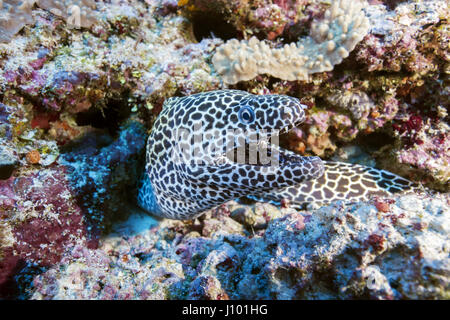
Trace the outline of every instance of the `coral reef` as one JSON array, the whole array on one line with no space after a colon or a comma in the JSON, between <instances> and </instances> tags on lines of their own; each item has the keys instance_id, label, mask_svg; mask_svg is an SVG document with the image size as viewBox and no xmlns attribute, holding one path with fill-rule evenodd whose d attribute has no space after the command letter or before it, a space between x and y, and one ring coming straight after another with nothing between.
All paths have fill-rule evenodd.
<instances>
[{"instance_id":1,"label":"coral reef","mask_svg":"<svg viewBox=\"0 0 450 320\"><path fill-rule=\"evenodd\" d=\"M226 83L233 84L238 82L252 79L259 74L269 74L275 77L286 80L308 80L310 74L332 70L334 65L338 64L349 55L356 45L366 34L369 28L368 21L364 15L361 3L347 0L333 1L331 6L324 14L324 19L312 23L309 37L300 39L297 43L285 44L283 48L271 48L267 43L258 41L257 37L253 37L248 41L239 41L235 39L229 41L217 49L212 61L216 69Z\"/></svg>"},{"instance_id":2,"label":"coral reef","mask_svg":"<svg viewBox=\"0 0 450 320\"><path fill-rule=\"evenodd\" d=\"M417 177L422 177L422 180L429 185L444 192L449 190L450 172L450 159L450 128L448 124L448 119L447 110L439 104L432 114L427 116L413 113L407 110L402 110L397 116L397 120L393 125L393 133L400 142L396 145L388 146L378 151L378 156L382 161L394 161L399 163L399 169L405 173L411 175L412 170ZM381 155L382 151L392 155L391 157L386 157Z\"/></svg>"},{"instance_id":3,"label":"coral reef","mask_svg":"<svg viewBox=\"0 0 450 320\"><path fill-rule=\"evenodd\" d=\"M251 1L253 2L235 0L231 1L215 0L211 1L199 0L186 0L178 2L184 15L194 22L194 32L197 37L208 37L207 30L202 30L202 26L211 26L215 36L225 39L233 38L239 35L249 36L256 35L272 40L281 34L287 25L298 20L299 2L295 1L274 1L270 3L263 1Z\"/></svg>"},{"instance_id":4,"label":"coral reef","mask_svg":"<svg viewBox=\"0 0 450 320\"><path fill-rule=\"evenodd\" d=\"M449 85L449 8L446 0L404 1L371 1L362 9L369 22L367 34L345 50L350 54L332 65L331 71L311 73L304 63L298 69L305 74L304 80L283 81L260 71L237 84L227 84L213 61L229 40L240 46L251 41L271 52L284 52L284 43L308 41L326 51L326 42L318 38L330 11L329 1L303 0L244 1L202 0L132 0L97 2L88 1L46 2L2 0L0 12L0 298L49 298L158 299L369 298L380 299L449 298L448 242L449 228ZM308 106L306 123L279 138L282 144L298 153L374 165L446 194L414 195L346 205L338 203L323 208L311 207L303 211L261 203L243 205L232 202L195 221L156 221L140 215L132 200L146 137L166 98L225 88L241 89L256 94L288 94ZM72 3L86 10L86 20L80 19L81 29L75 28L66 9ZM339 23L330 25L333 32L342 32Z\"/></svg>"},{"instance_id":5,"label":"coral reef","mask_svg":"<svg viewBox=\"0 0 450 320\"><path fill-rule=\"evenodd\" d=\"M448 299L450 262L448 253L450 212L447 203L450 198L411 195L395 198L378 199L372 203L345 205L338 203L326 207L300 212L288 208L280 210L269 204L257 204L253 207L232 203L210 212L203 219L190 222L163 220L158 226L130 235L133 223L139 223L139 218L103 240L98 249L90 250L79 246L59 264L34 278L32 299L261 299L339 299L360 298L383 299ZM220 224L220 228L212 230L207 227L211 224Z\"/></svg>"},{"instance_id":6,"label":"coral reef","mask_svg":"<svg viewBox=\"0 0 450 320\"><path fill-rule=\"evenodd\" d=\"M77 197L80 204L88 214L86 220L92 223L92 228L102 228L106 226L119 215L126 213L131 203L135 201L136 191L132 192L141 176L143 168L143 153L145 148L146 134L142 125L136 122L131 122L123 127L116 140L111 141L107 135L89 135L73 144L70 150L62 155L59 163L67 168L67 174L73 194ZM103 220L107 217L107 221Z\"/></svg>"},{"instance_id":7,"label":"coral reef","mask_svg":"<svg viewBox=\"0 0 450 320\"><path fill-rule=\"evenodd\" d=\"M366 93L362 92L352 92L351 90L347 90L342 92L338 92L325 97L330 104L349 111L355 120L356 119L367 118L371 110L375 108L375 105L367 95Z\"/></svg>"},{"instance_id":8,"label":"coral reef","mask_svg":"<svg viewBox=\"0 0 450 320\"><path fill-rule=\"evenodd\" d=\"M338 146L354 141L361 143L368 147L369 152L376 151L379 166L434 188L444 191L449 191L448 164L448 137L447 133L448 85L445 79L449 64L447 26L445 18L449 13L446 3L439 1L426 1L418 3L402 2L391 11L381 4L370 5L365 11L371 25L369 33L358 45L350 56L331 74L315 74L311 83L301 83L297 85L276 84L270 92L296 92L303 102L311 107L308 121L296 133L292 132L287 143L294 149L301 153L310 152L323 156L330 156L339 150ZM352 100L358 102L352 106ZM372 141L369 145L366 141Z\"/></svg>"}]
</instances>

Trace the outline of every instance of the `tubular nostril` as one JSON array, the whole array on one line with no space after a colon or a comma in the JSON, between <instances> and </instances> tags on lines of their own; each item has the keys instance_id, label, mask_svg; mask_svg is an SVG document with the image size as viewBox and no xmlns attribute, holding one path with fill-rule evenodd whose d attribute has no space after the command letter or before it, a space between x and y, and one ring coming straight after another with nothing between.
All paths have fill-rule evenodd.
<instances>
[{"instance_id":1,"label":"tubular nostril","mask_svg":"<svg viewBox=\"0 0 450 320\"><path fill-rule=\"evenodd\" d=\"M283 120L292 121L294 118L295 113L295 109L294 109L289 106L284 106L283 109L281 116Z\"/></svg>"},{"instance_id":2,"label":"tubular nostril","mask_svg":"<svg viewBox=\"0 0 450 320\"><path fill-rule=\"evenodd\" d=\"M291 120L293 117L292 113L289 111L285 112L287 111L283 112L282 119L285 120Z\"/></svg>"},{"instance_id":3,"label":"tubular nostril","mask_svg":"<svg viewBox=\"0 0 450 320\"><path fill-rule=\"evenodd\" d=\"M298 124L304 121L305 115L305 111L308 107L305 105L300 103L300 101L296 98L289 97L289 99L284 105L281 117L283 120L288 122L291 124Z\"/></svg>"}]
</instances>

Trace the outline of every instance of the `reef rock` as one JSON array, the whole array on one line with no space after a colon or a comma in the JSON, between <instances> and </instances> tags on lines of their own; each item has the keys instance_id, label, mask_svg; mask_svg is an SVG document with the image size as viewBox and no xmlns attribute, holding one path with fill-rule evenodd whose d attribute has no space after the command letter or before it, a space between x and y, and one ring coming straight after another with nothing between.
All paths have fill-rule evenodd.
<instances>
[{"instance_id":1,"label":"reef rock","mask_svg":"<svg viewBox=\"0 0 450 320\"><path fill-rule=\"evenodd\" d=\"M102 240L99 249L92 250L79 248L58 265L34 278L32 299L96 299L100 298L161 299L207 298L212 299L351 299L359 298L382 299L448 299L450 265L449 250L450 213L448 196L408 195L402 197L377 199L372 202L345 205L339 202L329 206L300 212L289 208L284 209L249 207L231 202L222 209L212 211L201 220L193 223L165 220L148 229L130 236L130 226ZM255 217L243 221L244 233L230 226L238 222L226 219L229 211L242 211L244 216ZM225 232L204 235L205 221L219 219ZM254 230L252 221L257 217L267 222ZM145 222L148 218L136 216L129 225Z\"/></svg>"}]
</instances>

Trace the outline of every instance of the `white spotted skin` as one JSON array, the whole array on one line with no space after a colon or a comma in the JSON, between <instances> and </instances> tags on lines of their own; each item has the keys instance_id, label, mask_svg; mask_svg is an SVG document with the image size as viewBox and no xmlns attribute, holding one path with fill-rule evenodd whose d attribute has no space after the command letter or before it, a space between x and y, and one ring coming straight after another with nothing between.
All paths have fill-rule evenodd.
<instances>
[{"instance_id":1,"label":"white spotted skin","mask_svg":"<svg viewBox=\"0 0 450 320\"><path fill-rule=\"evenodd\" d=\"M145 176L138 195L138 202L141 207L152 214L173 219L194 219L210 209L236 198L247 196L261 196L271 199L286 198L301 202L352 197L356 199L365 198L371 193L386 190L398 184L396 178L384 177L381 171L370 168L371 177L357 173L363 171L361 166L325 164L319 157L303 157L289 151L279 148L281 162L276 166L242 163L225 158L227 143L246 144L252 139L247 132L257 131L264 136L264 130L281 130L293 128L305 120L305 107L296 98L280 95L254 95L238 90L221 90L197 94L185 97L169 99L156 119L147 143ZM351 178L356 183L352 188L342 189L337 188L347 172L352 172ZM183 158L183 148L191 148L195 151L188 158ZM196 134L210 134L207 139L196 139ZM365 180L378 180L375 187Z\"/></svg>"}]
</instances>

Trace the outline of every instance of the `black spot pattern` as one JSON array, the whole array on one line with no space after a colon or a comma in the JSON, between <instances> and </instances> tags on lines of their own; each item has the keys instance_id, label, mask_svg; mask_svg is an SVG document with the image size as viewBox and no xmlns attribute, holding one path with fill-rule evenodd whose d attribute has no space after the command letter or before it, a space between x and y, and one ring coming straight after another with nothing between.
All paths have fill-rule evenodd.
<instances>
[{"instance_id":1,"label":"black spot pattern","mask_svg":"<svg viewBox=\"0 0 450 320\"><path fill-rule=\"evenodd\" d=\"M293 127L305 120L304 106L299 103L298 99L281 95L268 95L258 96L236 90L221 90L202 93L180 98L171 98L166 104L156 120L148 141L146 160L146 177L138 196L138 202L144 209L161 216L174 219L192 219L200 215L205 211L229 200L247 195L260 195L265 198L278 201L285 198L297 203L313 201L329 201L367 198L371 194L382 192L396 192L411 188L410 182L391 173L362 166L333 162L323 163L318 157L302 157L292 152L280 149L283 156L278 166L255 164L231 160L225 157L227 144L237 142L247 144L249 130L279 130ZM251 123L242 122L237 115L242 107L251 108L255 116ZM207 139L195 139L204 135Z\"/></svg>"},{"instance_id":2,"label":"black spot pattern","mask_svg":"<svg viewBox=\"0 0 450 320\"><path fill-rule=\"evenodd\" d=\"M386 196L395 193L408 191L418 187L409 181L384 170L379 170L359 165L336 162L324 162L325 166L325 172L323 176L318 179L312 181L308 181L297 187L292 187L279 190L266 192L261 197L270 200L280 201L282 199L289 199L292 203L301 205L301 204L313 201L317 201L324 204L337 200L350 201L366 200L373 196Z\"/></svg>"}]
</instances>

